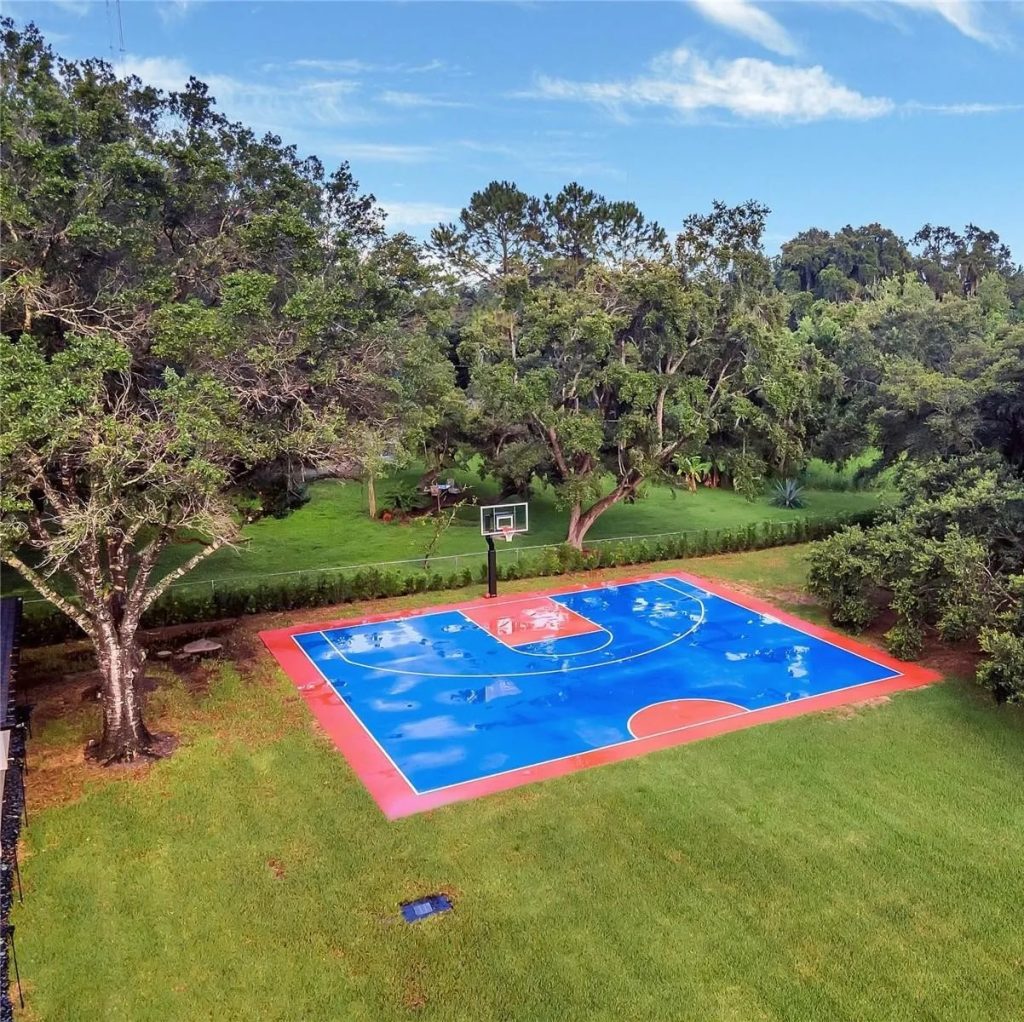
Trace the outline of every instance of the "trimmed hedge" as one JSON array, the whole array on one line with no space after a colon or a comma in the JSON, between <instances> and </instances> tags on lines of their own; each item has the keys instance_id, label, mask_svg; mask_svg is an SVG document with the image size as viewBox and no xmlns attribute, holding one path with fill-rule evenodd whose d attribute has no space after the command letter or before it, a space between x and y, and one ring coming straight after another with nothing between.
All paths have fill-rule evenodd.
<instances>
[{"instance_id":1,"label":"trimmed hedge","mask_svg":"<svg viewBox=\"0 0 1024 1022\"><path fill-rule=\"evenodd\" d=\"M142 623L149 629L244 615L311 608L427 592L461 588L486 580L486 567L483 563L477 572L467 568L446 573L428 570L397 571L377 569L320 571L255 585L218 584L207 591L203 585L174 587L148 611ZM565 545L548 547L507 564L499 563L498 575L501 580L556 576L578 571L624 566L797 544L823 539L849 524L871 525L875 512L866 512L850 517L754 523L744 528L625 540L579 551ZM26 613L23 622L23 644L45 645L82 637L73 621L49 607L38 613Z\"/></svg>"}]
</instances>

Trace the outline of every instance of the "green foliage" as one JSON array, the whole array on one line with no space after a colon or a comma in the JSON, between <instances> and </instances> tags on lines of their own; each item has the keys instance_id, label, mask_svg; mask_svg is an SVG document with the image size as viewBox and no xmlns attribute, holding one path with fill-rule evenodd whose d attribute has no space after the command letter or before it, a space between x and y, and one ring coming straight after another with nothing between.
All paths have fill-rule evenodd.
<instances>
[{"instance_id":1,"label":"green foliage","mask_svg":"<svg viewBox=\"0 0 1024 1022\"><path fill-rule=\"evenodd\" d=\"M808 588L823 602L834 622L855 632L859 632L873 622L877 615L877 609L872 600L874 561L868 542L868 538L861 526L850 526L814 546L809 567Z\"/></svg>"},{"instance_id":2,"label":"green foliage","mask_svg":"<svg viewBox=\"0 0 1024 1022\"><path fill-rule=\"evenodd\" d=\"M507 183L495 183L472 197L458 225L443 226L433 233L434 249L453 270L485 279L457 323L459 361L469 369L468 393L476 413L472 427L487 470L502 478L504 492L525 492L534 477L555 488L564 507L573 509L568 540L578 546L599 516L616 503L641 496L646 481L680 471L693 488L698 465L712 457L727 468L734 487L745 494L759 493L767 465L784 466L802 460L804 425L813 400L820 367L814 348L785 328L785 304L772 291L769 267L760 245L767 210L754 202L731 208L718 203L709 214L687 218L671 252L664 244L664 233L629 204L611 203L573 183L543 202L529 198Z\"/></svg>"},{"instance_id":3,"label":"green foliage","mask_svg":"<svg viewBox=\"0 0 1024 1022\"><path fill-rule=\"evenodd\" d=\"M407 513L423 506L423 496L417 486L412 483L404 483L389 490L384 499L386 509L402 513Z\"/></svg>"},{"instance_id":4,"label":"green foliage","mask_svg":"<svg viewBox=\"0 0 1024 1022\"><path fill-rule=\"evenodd\" d=\"M772 490L771 502L774 506L786 508L801 508L805 506L803 487L794 479L778 480Z\"/></svg>"},{"instance_id":5,"label":"green foliage","mask_svg":"<svg viewBox=\"0 0 1024 1022\"><path fill-rule=\"evenodd\" d=\"M893 480L893 469L883 472L879 468L881 451L869 447L864 451L847 459L840 464L830 463L818 458L810 458L800 474L800 482L805 488L840 492L854 492L872 489L883 490L891 487Z\"/></svg>"},{"instance_id":6,"label":"green foliage","mask_svg":"<svg viewBox=\"0 0 1024 1022\"><path fill-rule=\"evenodd\" d=\"M482 562L475 573L470 567L441 572L430 561L420 570L377 567L354 570L311 571L270 581L183 584L168 591L146 612L143 625L154 628L243 615L329 606L420 592L457 588L486 581L486 566ZM753 523L747 527L598 544L582 550L566 545L546 547L538 553L527 553L515 560L499 559L498 577L503 580L557 576L585 570L771 548L803 543L830 535L852 519L844 518ZM73 621L49 610L26 615L24 635L25 645L46 645L81 636ZM874 511L852 516L853 521L871 522Z\"/></svg>"},{"instance_id":7,"label":"green foliage","mask_svg":"<svg viewBox=\"0 0 1024 1022\"><path fill-rule=\"evenodd\" d=\"M1017 574L1008 579L1006 587L1007 597L992 622L981 630L979 643L988 658L981 666L978 673L978 681L991 691L999 702L1024 702L1024 574Z\"/></svg>"},{"instance_id":8,"label":"green foliage","mask_svg":"<svg viewBox=\"0 0 1024 1022\"><path fill-rule=\"evenodd\" d=\"M1024 702L1024 636L1019 632L1004 631L997 628L986 628L980 634L980 646L989 658L979 668L978 681L991 691L999 702Z\"/></svg>"},{"instance_id":9,"label":"green foliage","mask_svg":"<svg viewBox=\"0 0 1024 1022\"><path fill-rule=\"evenodd\" d=\"M946 641L965 641L984 635L992 650L1008 662L991 666L981 677L1004 696L1014 647L1001 637L1007 617L1019 613L1020 590L1007 573L1020 566L1024 552L1024 488L1005 470L984 459L931 462L906 466L901 477L901 498L871 529L847 528L813 548L808 586L821 598L835 622L858 630L873 622L887 605L898 618L886 637L895 655L913 659L920 654L927 628Z\"/></svg>"}]
</instances>

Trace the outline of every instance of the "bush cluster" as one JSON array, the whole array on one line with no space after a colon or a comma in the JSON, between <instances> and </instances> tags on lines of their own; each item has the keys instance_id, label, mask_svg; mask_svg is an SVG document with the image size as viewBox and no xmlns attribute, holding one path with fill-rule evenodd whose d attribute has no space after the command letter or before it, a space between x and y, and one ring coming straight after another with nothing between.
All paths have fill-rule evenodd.
<instances>
[{"instance_id":1,"label":"bush cluster","mask_svg":"<svg viewBox=\"0 0 1024 1022\"><path fill-rule=\"evenodd\" d=\"M353 572L316 572L255 584L186 585L171 589L146 613L144 627L154 628L261 613L304 609L463 587L486 580L486 567L483 563L475 573L470 567L454 571L361 569ZM619 541L580 550L567 546L548 547L497 567L500 580L507 580L563 575L577 571L616 567L699 556L746 551L807 542L828 537L847 524L871 522L872 511L854 517L754 523L744 528ZM45 645L81 637L74 622L48 606L38 613L26 613L22 641L27 645Z\"/></svg>"}]
</instances>

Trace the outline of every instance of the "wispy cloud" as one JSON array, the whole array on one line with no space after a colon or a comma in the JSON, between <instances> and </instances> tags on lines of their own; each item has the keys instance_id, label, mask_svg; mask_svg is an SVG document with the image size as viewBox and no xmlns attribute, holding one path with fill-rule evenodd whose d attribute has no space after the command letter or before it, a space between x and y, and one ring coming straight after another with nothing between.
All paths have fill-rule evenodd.
<instances>
[{"instance_id":1,"label":"wispy cloud","mask_svg":"<svg viewBox=\"0 0 1024 1022\"><path fill-rule=\"evenodd\" d=\"M201 0L164 0L156 5L158 14L163 24L168 25L183 21L191 11L198 6Z\"/></svg>"},{"instance_id":2,"label":"wispy cloud","mask_svg":"<svg viewBox=\"0 0 1024 1022\"><path fill-rule=\"evenodd\" d=\"M371 162L382 162L408 164L423 163L436 158L439 154L435 146L411 145L383 142L351 141L335 142L319 147L320 154L348 160L361 160Z\"/></svg>"},{"instance_id":3,"label":"wispy cloud","mask_svg":"<svg viewBox=\"0 0 1024 1022\"><path fill-rule=\"evenodd\" d=\"M378 95L378 101L390 106L407 109L416 108L460 108L467 107L469 103L409 91L391 90L385 90Z\"/></svg>"},{"instance_id":4,"label":"wispy cloud","mask_svg":"<svg viewBox=\"0 0 1024 1022\"><path fill-rule=\"evenodd\" d=\"M391 63L387 64L368 62L358 58L301 58L282 64L270 63L263 66L264 70L275 70L288 69L357 75L361 74L382 73L415 75L450 70L449 65L441 60L435 59L421 63Z\"/></svg>"},{"instance_id":5,"label":"wispy cloud","mask_svg":"<svg viewBox=\"0 0 1024 1022\"><path fill-rule=\"evenodd\" d=\"M748 0L691 0L692 4L703 17L756 42L767 49L785 56L794 56L799 50L797 43L778 20Z\"/></svg>"},{"instance_id":6,"label":"wispy cloud","mask_svg":"<svg viewBox=\"0 0 1024 1022\"><path fill-rule=\"evenodd\" d=\"M388 225L394 227L411 228L432 227L439 223L450 221L458 215L458 208L431 202L415 201L385 200L380 203L388 218Z\"/></svg>"},{"instance_id":7,"label":"wispy cloud","mask_svg":"<svg viewBox=\"0 0 1024 1022\"><path fill-rule=\"evenodd\" d=\"M647 73L628 79L588 82L541 76L530 95L559 100L586 102L604 107L621 118L632 108L660 108L691 116L706 112L724 112L747 121L808 122L829 119L869 119L890 113L896 106L889 98L866 96L834 80L822 67L796 67L750 58L709 62L684 47L655 57Z\"/></svg>"},{"instance_id":8,"label":"wispy cloud","mask_svg":"<svg viewBox=\"0 0 1024 1022\"><path fill-rule=\"evenodd\" d=\"M902 6L936 14L945 20L962 34L976 41L992 45L998 43L998 38L989 32L983 25L984 15L984 5L976 0L892 0Z\"/></svg>"},{"instance_id":9,"label":"wispy cloud","mask_svg":"<svg viewBox=\"0 0 1024 1022\"><path fill-rule=\"evenodd\" d=\"M71 14L77 17L81 17L87 14L91 5L87 0L54 0L55 6L66 13Z\"/></svg>"},{"instance_id":10,"label":"wispy cloud","mask_svg":"<svg viewBox=\"0 0 1024 1022\"><path fill-rule=\"evenodd\" d=\"M902 105L901 110L912 113L916 112L935 113L957 116L971 116L1015 112L1024 110L1024 103L991 103L971 102L944 104L932 104L912 101Z\"/></svg>"},{"instance_id":11,"label":"wispy cloud","mask_svg":"<svg viewBox=\"0 0 1024 1022\"><path fill-rule=\"evenodd\" d=\"M228 75L197 73L179 58L126 56L115 64L119 75L137 75L142 81L167 91L180 91L193 74L208 84L221 109L229 116L243 121L256 129L292 134L297 124L306 127L335 127L373 120L372 114L358 98L359 84L349 80L322 80L296 83L292 80L284 82L242 80Z\"/></svg>"},{"instance_id":12,"label":"wispy cloud","mask_svg":"<svg viewBox=\"0 0 1024 1022\"><path fill-rule=\"evenodd\" d=\"M981 0L883 0L838 0L848 4L867 16L892 20L901 27L905 27L904 22L894 16L898 11L915 12L934 15L943 19L964 36L985 45L999 47L1005 45L1005 39L990 23L991 6ZM1020 5L1012 0L999 6L1000 10L1012 9Z\"/></svg>"}]
</instances>

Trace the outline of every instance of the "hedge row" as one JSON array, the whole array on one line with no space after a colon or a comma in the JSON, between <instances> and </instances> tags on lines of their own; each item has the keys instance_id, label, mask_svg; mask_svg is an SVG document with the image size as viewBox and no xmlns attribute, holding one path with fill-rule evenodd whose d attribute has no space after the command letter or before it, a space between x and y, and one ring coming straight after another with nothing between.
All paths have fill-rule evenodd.
<instances>
[{"instance_id":1,"label":"hedge row","mask_svg":"<svg viewBox=\"0 0 1024 1022\"><path fill-rule=\"evenodd\" d=\"M168 592L147 613L143 625L153 628L267 612L294 610L459 588L486 581L486 566L482 563L476 572L468 568L454 571L360 569L356 571L314 572L254 585L183 586ZM499 579L505 580L562 575L581 570L607 568L797 544L827 537L848 523L870 524L874 514L870 512L846 518L821 520L805 519L789 522L754 523L745 528L621 541L579 551L567 546L548 547L506 564L499 563ZM63 615L48 608L41 613L26 614L23 623L24 645L46 645L82 636L76 625Z\"/></svg>"}]
</instances>

